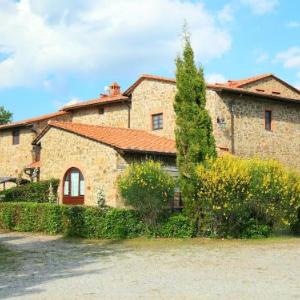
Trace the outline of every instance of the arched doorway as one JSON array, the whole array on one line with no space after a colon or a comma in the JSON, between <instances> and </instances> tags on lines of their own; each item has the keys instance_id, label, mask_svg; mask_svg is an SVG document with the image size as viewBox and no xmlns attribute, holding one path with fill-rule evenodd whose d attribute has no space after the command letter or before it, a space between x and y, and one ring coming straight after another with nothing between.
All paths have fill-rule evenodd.
<instances>
[{"instance_id":1,"label":"arched doorway","mask_svg":"<svg viewBox=\"0 0 300 300\"><path fill-rule=\"evenodd\" d=\"M65 174L63 182L63 204L69 204L73 205L84 204L84 195L85 189L84 178L80 170L76 168L70 168Z\"/></svg>"}]
</instances>

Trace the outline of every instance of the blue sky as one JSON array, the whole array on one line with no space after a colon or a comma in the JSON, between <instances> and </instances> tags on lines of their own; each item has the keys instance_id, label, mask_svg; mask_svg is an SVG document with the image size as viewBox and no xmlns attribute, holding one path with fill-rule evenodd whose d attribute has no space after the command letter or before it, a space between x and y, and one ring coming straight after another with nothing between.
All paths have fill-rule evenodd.
<instances>
[{"instance_id":1,"label":"blue sky","mask_svg":"<svg viewBox=\"0 0 300 300\"><path fill-rule=\"evenodd\" d=\"M204 65L207 81L212 82L247 77L262 73L273 73L292 84L300 88L300 1L284 0L206 0L199 1L161 0L74 0L70 1L52 0L0 0L0 104L14 113L14 121L55 111L67 103L98 97L112 81L118 81L124 90L137 79L140 74L147 73L173 77L175 68L173 61L182 48L181 31L185 18L188 22L197 63Z\"/></svg>"}]
</instances>

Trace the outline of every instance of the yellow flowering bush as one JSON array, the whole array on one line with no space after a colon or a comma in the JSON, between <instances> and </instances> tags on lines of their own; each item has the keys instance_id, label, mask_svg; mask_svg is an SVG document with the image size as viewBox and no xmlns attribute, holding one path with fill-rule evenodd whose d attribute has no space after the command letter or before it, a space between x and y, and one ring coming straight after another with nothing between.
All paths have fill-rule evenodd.
<instances>
[{"instance_id":1,"label":"yellow flowering bush","mask_svg":"<svg viewBox=\"0 0 300 300\"><path fill-rule=\"evenodd\" d=\"M206 235L227 236L238 237L265 236L269 235L275 225L282 225L286 226L294 223L297 218L297 212L300 202L300 176L295 172L288 170L279 163L273 160L243 159L229 155L225 155L214 160L209 160L196 168L193 180L195 187L194 197L185 203L187 213L197 220L198 228L199 233Z\"/></svg>"},{"instance_id":2,"label":"yellow flowering bush","mask_svg":"<svg viewBox=\"0 0 300 300\"><path fill-rule=\"evenodd\" d=\"M125 204L130 206L139 211L144 221L149 225L155 224L160 213L169 205L174 193L174 186L175 186L173 178L163 170L160 163L151 160L140 163L134 163L129 166L125 172L119 179L118 184L120 193L124 200Z\"/></svg>"}]
</instances>

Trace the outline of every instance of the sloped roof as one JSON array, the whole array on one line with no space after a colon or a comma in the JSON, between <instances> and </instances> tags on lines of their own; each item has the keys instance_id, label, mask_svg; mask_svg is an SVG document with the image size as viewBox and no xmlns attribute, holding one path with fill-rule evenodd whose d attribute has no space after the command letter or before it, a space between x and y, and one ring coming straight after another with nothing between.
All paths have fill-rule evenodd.
<instances>
[{"instance_id":1,"label":"sloped roof","mask_svg":"<svg viewBox=\"0 0 300 300\"><path fill-rule=\"evenodd\" d=\"M154 80L162 82L171 83L176 83L176 81L174 78L170 78L154 75L147 74L143 74L123 93L124 95L129 96L134 90L142 81L146 79L150 80Z\"/></svg>"},{"instance_id":2,"label":"sloped roof","mask_svg":"<svg viewBox=\"0 0 300 300\"><path fill-rule=\"evenodd\" d=\"M248 89L236 87L230 87L224 84L209 84L211 85L207 85L210 89L221 92L223 91L236 94L253 96L255 97L266 98L285 102L296 103L300 103L300 98L291 98L279 95L278 94L265 92L264 90L259 91L257 90L255 91Z\"/></svg>"},{"instance_id":3,"label":"sloped roof","mask_svg":"<svg viewBox=\"0 0 300 300\"><path fill-rule=\"evenodd\" d=\"M68 114L68 112L64 111L60 111L58 112L52 113L44 115L37 117L24 120L15 122L13 122L6 124L0 126L0 130L3 129L15 127L27 125L37 122L48 120L52 118Z\"/></svg>"},{"instance_id":4,"label":"sloped roof","mask_svg":"<svg viewBox=\"0 0 300 300\"><path fill-rule=\"evenodd\" d=\"M172 155L176 155L176 148L175 141L149 133L145 131L125 128L107 127L67 122L50 121L46 129L34 140L33 144L36 144L51 127L52 127L67 131L78 135L101 143L126 152L139 152Z\"/></svg>"},{"instance_id":5,"label":"sloped roof","mask_svg":"<svg viewBox=\"0 0 300 300\"><path fill-rule=\"evenodd\" d=\"M237 80L228 80L227 83L225 83L223 84L229 87L234 87L239 88L251 83L253 83L260 80L270 77L274 77L274 75L270 73L265 74L257 75L255 76L243 79Z\"/></svg>"},{"instance_id":6,"label":"sloped roof","mask_svg":"<svg viewBox=\"0 0 300 300\"><path fill-rule=\"evenodd\" d=\"M69 111L87 107L96 106L104 104L117 103L129 100L129 98L121 94L120 95L112 96L108 96L104 95L101 97L97 99L92 99L87 101L83 101L72 105L66 106L65 106L60 110L63 111Z\"/></svg>"},{"instance_id":7,"label":"sloped roof","mask_svg":"<svg viewBox=\"0 0 300 300\"><path fill-rule=\"evenodd\" d=\"M282 84L286 86L287 88L291 89L300 95L300 90L299 90L285 81L279 78L273 74L271 73L266 73L268 74L263 74L239 80L229 80L225 83L221 83L209 84L208 87L213 88L217 86L222 87L237 89L243 89L245 90L248 84L254 83L263 79L270 78L272 78L278 81ZM261 89L257 89L255 92L260 95L263 94L267 94L272 95L273 94L277 95L279 94L275 91L271 94L269 91L269 93ZM281 96L282 98L286 98L287 97Z\"/></svg>"},{"instance_id":8,"label":"sloped roof","mask_svg":"<svg viewBox=\"0 0 300 300\"><path fill-rule=\"evenodd\" d=\"M249 95L275 99L280 100L288 100L295 101L299 102L299 99L293 98L289 98L282 96L278 96L277 94L273 94L263 91L251 91L248 89L244 88L246 85L269 77L272 77L279 81L283 84L297 92L300 96L300 91L296 88L272 74L270 72L265 74L261 74L256 76L243 79L239 80L229 80L224 83L216 83L212 84L208 83L206 85L208 89L212 89L217 90L226 89L226 91L236 93L237 91L242 94L249 94ZM153 75L145 74L140 76L138 80L131 85L123 94L128 96L131 95L134 90L142 81L147 79L152 80L169 83L176 84L176 80L171 78L164 77Z\"/></svg>"}]
</instances>

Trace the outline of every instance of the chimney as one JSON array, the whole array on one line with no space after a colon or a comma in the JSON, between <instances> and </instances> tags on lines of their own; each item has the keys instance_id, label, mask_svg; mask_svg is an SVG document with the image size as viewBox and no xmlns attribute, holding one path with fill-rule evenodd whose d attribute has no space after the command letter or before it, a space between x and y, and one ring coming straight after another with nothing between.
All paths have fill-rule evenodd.
<instances>
[{"instance_id":1,"label":"chimney","mask_svg":"<svg viewBox=\"0 0 300 300\"><path fill-rule=\"evenodd\" d=\"M117 84L119 83L113 82L109 87L109 96L116 96L121 94L121 89L119 85Z\"/></svg>"}]
</instances>

